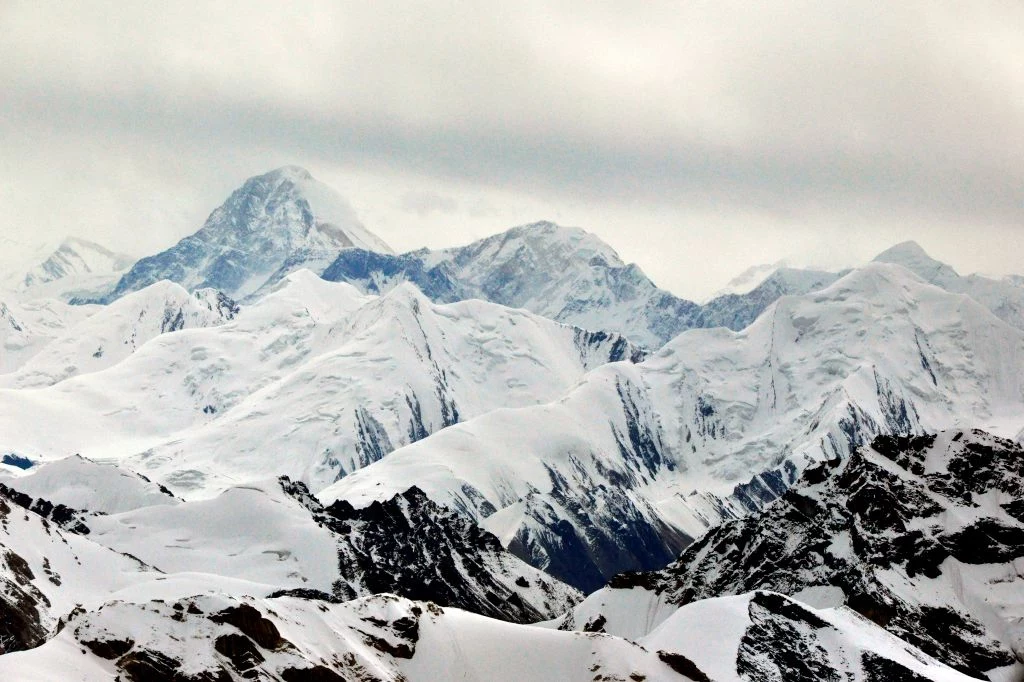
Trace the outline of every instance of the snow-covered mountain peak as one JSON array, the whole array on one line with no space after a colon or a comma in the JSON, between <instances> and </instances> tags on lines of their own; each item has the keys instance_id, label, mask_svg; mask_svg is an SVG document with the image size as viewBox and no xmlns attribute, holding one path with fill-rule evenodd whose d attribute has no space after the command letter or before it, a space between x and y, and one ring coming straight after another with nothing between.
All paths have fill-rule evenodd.
<instances>
[{"instance_id":1,"label":"snow-covered mountain peak","mask_svg":"<svg viewBox=\"0 0 1024 682\"><path fill-rule=\"evenodd\" d=\"M111 300L161 279L176 281L189 289L212 287L239 299L257 291L271 279L303 267L313 267L321 271L343 249L356 248L391 254L390 248L361 224L350 204L339 194L299 167L287 166L249 179L211 214L201 229L164 252L141 260L123 277L107 298Z\"/></svg>"},{"instance_id":2,"label":"snow-covered mountain peak","mask_svg":"<svg viewBox=\"0 0 1024 682\"><path fill-rule=\"evenodd\" d=\"M788 265L787 261L781 260L774 263L755 265L748 268L728 282L726 286L710 296L705 303L725 295L740 295L747 294L780 269Z\"/></svg>"},{"instance_id":3,"label":"snow-covered mountain peak","mask_svg":"<svg viewBox=\"0 0 1024 682\"><path fill-rule=\"evenodd\" d=\"M321 276L332 281L346 281L369 293L384 293L404 280L415 283L432 301L446 303L477 298L510 307L522 308L557 321L586 329L620 333L649 348L656 348L686 327L699 306L657 288L635 264L626 265L610 245L580 228L566 228L547 221L517 227L465 246L433 251L424 249L396 256L364 252L354 249L343 251Z\"/></svg>"},{"instance_id":4,"label":"snow-covered mountain peak","mask_svg":"<svg viewBox=\"0 0 1024 682\"><path fill-rule=\"evenodd\" d=\"M489 253L494 257L521 257L527 253L543 261L558 258L576 258L588 264L598 257L606 266L621 267L625 265L615 250L595 235L577 227L565 227L549 221L541 221L512 228L493 237L478 242L481 253Z\"/></svg>"},{"instance_id":5,"label":"snow-covered mountain peak","mask_svg":"<svg viewBox=\"0 0 1024 682\"><path fill-rule=\"evenodd\" d=\"M622 634L621 627L633 627L629 635L636 638L673 612L673 607L756 590L773 590L818 607L849 608L966 674L993 679L1019 679L1024 666L1020 571L1009 568L1024 559L1024 452L1018 444L978 430L955 429L922 436L880 436L843 461L835 459L810 467L790 490L762 511L717 526L685 550L677 561L659 572L617 575L609 587L582 604L572 618L579 626L608 611L606 632ZM622 601L631 601L634 614L651 614L647 626L620 620Z\"/></svg>"},{"instance_id":6,"label":"snow-covered mountain peak","mask_svg":"<svg viewBox=\"0 0 1024 682\"><path fill-rule=\"evenodd\" d=\"M334 190L313 178L309 172L297 166L286 166L249 179L215 211L197 236L204 240L223 241L233 232L248 235L256 235L289 249L310 248L344 248L353 246L369 250L390 253L390 247L362 226L349 202Z\"/></svg>"},{"instance_id":7,"label":"snow-covered mountain peak","mask_svg":"<svg viewBox=\"0 0 1024 682\"><path fill-rule=\"evenodd\" d=\"M272 178L279 178L284 181L297 182L308 182L313 180L313 177L307 169L297 165L286 165L267 172L263 177Z\"/></svg>"},{"instance_id":8,"label":"snow-covered mountain peak","mask_svg":"<svg viewBox=\"0 0 1024 682\"><path fill-rule=\"evenodd\" d=\"M22 299L57 298L64 300L89 296L108 287L130 267L135 259L128 255L116 253L97 243L77 237L69 236L49 252L45 259L36 262L22 277L16 288Z\"/></svg>"},{"instance_id":9,"label":"snow-covered mountain peak","mask_svg":"<svg viewBox=\"0 0 1024 682\"><path fill-rule=\"evenodd\" d=\"M875 257L874 262L889 263L899 265L913 272L926 281L948 289L950 284L960 279L960 275L950 266L933 258L917 243L913 241L908 241L893 246Z\"/></svg>"}]
</instances>

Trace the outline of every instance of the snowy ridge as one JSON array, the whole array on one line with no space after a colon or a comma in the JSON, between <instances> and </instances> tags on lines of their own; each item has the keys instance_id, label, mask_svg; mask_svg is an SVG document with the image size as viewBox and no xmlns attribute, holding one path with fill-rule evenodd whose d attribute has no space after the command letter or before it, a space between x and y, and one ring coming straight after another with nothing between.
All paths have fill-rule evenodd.
<instances>
[{"instance_id":1,"label":"snowy ridge","mask_svg":"<svg viewBox=\"0 0 1024 682\"><path fill-rule=\"evenodd\" d=\"M699 605L711 598L769 588L810 604L835 608L843 604L946 663L974 676L1019 675L1024 669L1024 610L1019 599L1024 583L1014 566L1024 559L1024 448L983 432L954 430L932 436L879 438L844 462L830 461L807 470L797 485L765 510L715 528L687 549L676 562L660 572L618 575L608 588L592 595L561 625L571 628L599 622L611 633L643 636L685 604ZM647 613L653 617L638 623L636 616Z\"/></svg>"},{"instance_id":2,"label":"snowy ridge","mask_svg":"<svg viewBox=\"0 0 1024 682\"><path fill-rule=\"evenodd\" d=\"M0 377L0 386L15 388L32 388L49 386L74 376L99 371L119 363L148 341L159 335L184 329L215 326L230 320L238 313L238 305L218 291L202 290L189 294L183 287L164 280L112 303L63 331L29 359L15 373Z\"/></svg>"},{"instance_id":3,"label":"snowy ridge","mask_svg":"<svg viewBox=\"0 0 1024 682\"><path fill-rule=\"evenodd\" d=\"M521 312L473 300L440 307L431 303L412 285L403 285L361 307L330 333L336 344L185 437L147 451L130 464L186 494L254 476L286 475L306 482L317 490L347 474L382 458L393 450L456 423L500 407L528 405L553 398L579 380L588 368L610 361L642 357L638 350L617 336L585 333ZM292 453L283 462L276 452Z\"/></svg>"},{"instance_id":4,"label":"snowy ridge","mask_svg":"<svg viewBox=\"0 0 1024 682\"><path fill-rule=\"evenodd\" d=\"M68 329L101 309L99 306L73 306L51 299L23 303L11 294L7 299L0 299L0 375L15 371Z\"/></svg>"},{"instance_id":5,"label":"snowy ridge","mask_svg":"<svg viewBox=\"0 0 1024 682\"><path fill-rule=\"evenodd\" d=\"M618 571L657 567L659 561L722 520L752 512L783 493L808 463L845 456L879 434L911 434L948 428L962 422L989 425L1012 436L1024 422L1024 334L1006 325L972 300L928 285L898 266L873 264L812 295L782 298L745 331L695 330L683 334L641 365L611 364L591 372L580 386L555 403L511 411L495 411L439 432L351 475L321 493L323 500L345 499L358 507L418 484L433 500L465 512L493 531L517 554L582 589L591 589Z\"/></svg>"},{"instance_id":6,"label":"snowy ridge","mask_svg":"<svg viewBox=\"0 0 1024 682\"><path fill-rule=\"evenodd\" d=\"M1020 281L1012 277L1000 279L993 279L976 274L961 276L950 266L932 258L915 242L904 242L885 251L876 257L875 261L898 264L910 270L927 282L934 284L950 292L966 294L990 310L998 317L1014 327L1024 329L1024 287Z\"/></svg>"},{"instance_id":7,"label":"snowy ridge","mask_svg":"<svg viewBox=\"0 0 1024 682\"><path fill-rule=\"evenodd\" d=\"M18 286L19 295L24 299L55 298L67 301L92 297L98 292L112 287L136 259L130 256L116 253L94 242L74 237L68 237L43 261L30 269Z\"/></svg>"},{"instance_id":8,"label":"snowy ridge","mask_svg":"<svg viewBox=\"0 0 1024 682\"><path fill-rule=\"evenodd\" d=\"M548 318L587 329L601 329L617 332L646 347L655 348L690 325L686 322L699 307L656 287L635 264L624 264L614 250L595 236L577 228L562 227L547 221L521 226L463 247L432 251L424 249L394 257L346 250L322 274L329 281L347 281L367 292L383 292L403 281L415 282L433 301L447 302L477 298L512 307L524 308Z\"/></svg>"},{"instance_id":9,"label":"snowy ridge","mask_svg":"<svg viewBox=\"0 0 1024 682\"><path fill-rule=\"evenodd\" d=\"M368 680L426 682L443 679L504 682L621 680L680 681L787 679L842 679L865 682L905 679L956 682L970 679L934 661L869 623L847 614L811 611L775 594L759 593L750 597L708 601L681 611L658 631L638 643L604 634L566 632L498 622L477 615L382 595L340 604L325 604L288 597L261 599L213 594L183 595L162 601L118 600L75 616L59 636L39 649L0 657L0 673L13 680L45 680L75 672L82 681L106 680L117 673L129 680L169 679L194 682L246 678L292 681ZM710 622L717 632L712 646L702 646ZM795 644L801 648L791 654L786 648ZM529 654L510 656L509 651Z\"/></svg>"},{"instance_id":10,"label":"snowy ridge","mask_svg":"<svg viewBox=\"0 0 1024 682\"><path fill-rule=\"evenodd\" d=\"M770 264L763 264L751 266L729 281L726 286L715 292L703 302L706 303L720 297L733 295L740 296L750 292L778 270L790 267L789 263L784 259Z\"/></svg>"},{"instance_id":11,"label":"snowy ridge","mask_svg":"<svg viewBox=\"0 0 1024 682\"><path fill-rule=\"evenodd\" d=\"M837 280L845 273L840 274L821 271L786 268L780 268L775 270L753 288L741 294L725 294L708 301L701 309L692 326L702 328L724 327L738 331L747 327L774 302L783 296L792 295L802 295L823 289Z\"/></svg>"},{"instance_id":12,"label":"snowy ridge","mask_svg":"<svg viewBox=\"0 0 1024 682\"><path fill-rule=\"evenodd\" d=\"M111 464L100 464L74 454L70 457L45 464L25 471L16 469L14 475L6 477L0 475L0 484L36 500L43 500L55 505L63 505L73 510L86 510L90 513L114 514L150 506L175 504L179 501L167 489L140 476Z\"/></svg>"},{"instance_id":13,"label":"snowy ridge","mask_svg":"<svg viewBox=\"0 0 1024 682\"><path fill-rule=\"evenodd\" d=\"M109 595L131 584L152 578L155 574L151 568L134 559L110 550L73 533L67 532L35 513L24 510L5 496L0 495L0 613L0 653L37 646L54 634L60 620L76 607L95 608Z\"/></svg>"},{"instance_id":14,"label":"snowy ridge","mask_svg":"<svg viewBox=\"0 0 1024 682\"><path fill-rule=\"evenodd\" d=\"M1 449L35 460L59 459L75 452L98 460L133 456L130 466L186 496L208 496L243 481L263 480L284 474L318 489L401 446L459 421L501 407L530 405L553 399L574 385L588 369L610 361L640 359L644 354L619 336L568 327L524 312L474 300L438 307L408 284L382 297L364 297L351 286L326 282L306 271L291 274L272 292L223 325L159 335L120 362L103 371L67 379L43 391L0 391ZM32 426L41 420L64 425L59 431L42 431Z\"/></svg>"},{"instance_id":15,"label":"snowy ridge","mask_svg":"<svg viewBox=\"0 0 1024 682\"><path fill-rule=\"evenodd\" d=\"M67 237L49 258L25 275L24 287L28 288L76 275L95 274L109 274L125 270L132 264L133 260L130 256L113 252L94 242L74 237Z\"/></svg>"},{"instance_id":16,"label":"snowy ridge","mask_svg":"<svg viewBox=\"0 0 1024 682\"><path fill-rule=\"evenodd\" d=\"M321 266L342 249L353 247L390 253L387 245L361 225L348 203L330 188L317 181L305 169L288 166L249 179L209 216L202 229L162 253L139 260L121 279L106 300L113 300L165 278L190 289L215 288L238 300L256 291L288 261L295 270L302 264L295 257L302 253L300 261Z\"/></svg>"}]
</instances>

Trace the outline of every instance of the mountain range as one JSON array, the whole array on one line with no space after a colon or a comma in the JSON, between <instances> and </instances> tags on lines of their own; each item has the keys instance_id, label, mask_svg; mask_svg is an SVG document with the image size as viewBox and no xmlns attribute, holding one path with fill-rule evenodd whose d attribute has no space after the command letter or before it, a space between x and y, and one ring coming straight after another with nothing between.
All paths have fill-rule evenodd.
<instances>
[{"instance_id":1,"label":"mountain range","mask_svg":"<svg viewBox=\"0 0 1024 682\"><path fill-rule=\"evenodd\" d=\"M1024 279L962 276L909 241L843 273L771 265L753 270L702 305L665 292L591 233L546 222L520 226L466 246L396 254L363 226L345 200L296 166L248 179L191 237L134 263L92 243L71 239L13 279L0 303L0 674L18 680L552 680L1010 680L1024 673L1020 564L1024 559Z\"/></svg>"}]
</instances>

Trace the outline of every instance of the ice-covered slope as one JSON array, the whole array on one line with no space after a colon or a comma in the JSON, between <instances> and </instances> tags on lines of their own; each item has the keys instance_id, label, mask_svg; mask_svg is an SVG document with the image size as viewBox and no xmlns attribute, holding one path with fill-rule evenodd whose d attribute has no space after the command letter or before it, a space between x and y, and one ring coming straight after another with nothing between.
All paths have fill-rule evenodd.
<instances>
[{"instance_id":1,"label":"ice-covered slope","mask_svg":"<svg viewBox=\"0 0 1024 682\"><path fill-rule=\"evenodd\" d=\"M656 287L635 264L625 264L612 248L593 235L578 228L565 228L546 221L518 227L466 246L435 251L421 250L394 257L351 250L342 253L322 274L329 281L347 281L368 292L383 292L403 281L415 282L431 300L446 302L477 298L513 307L524 308L548 318L588 329L602 329L618 332L646 347L656 348L690 325L688 321L699 307Z\"/></svg>"},{"instance_id":2,"label":"ice-covered slope","mask_svg":"<svg viewBox=\"0 0 1024 682\"><path fill-rule=\"evenodd\" d=\"M190 329L158 336L131 355L107 370L72 378L43 390L0 390L3 451L18 453L33 460L62 458L74 453L104 459L137 453L224 414L261 388L282 378L335 341L334 327L369 300L349 285L327 283L308 272L296 273L258 303L241 311L235 320L217 327ZM60 429L40 427L59 423Z\"/></svg>"},{"instance_id":3,"label":"ice-covered slope","mask_svg":"<svg viewBox=\"0 0 1024 682\"><path fill-rule=\"evenodd\" d=\"M358 507L417 484L433 499L475 517L519 555L582 589L594 588L617 571L656 567L689 540L723 519L755 510L784 491L808 462L845 456L878 434L922 433L965 423L992 426L1002 433L1015 434L1024 422L1024 334L1008 326L971 299L927 285L899 266L875 264L851 273L822 292L782 299L740 334L721 329L687 331L641 365L611 364L590 373L582 384L556 403L516 410L497 410L433 435L347 477L321 494L324 500L346 499Z\"/></svg>"},{"instance_id":4,"label":"ice-covered slope","mask_svg":"<svg viewBox=\"0 0 1024 682\"><path fill-rule=\"evenodd\" d=\"M118 254L94 242L74 237L67 237L48 258L26 274L23 284L25 288L30 288L60 279L85 275L107 275L125 270L131 265L134 259L124 254Z\"/></svg>"},{"instance_id":5,"label":"ice-covered slope","mask_svg":"<svg viewBox=\"0 0 1024 682\"><path fill-rule=\"evenodd\" d=\"M334 331L335 344L200 427L168 443L150 448L130 464L186 495L219 488L233 481L284 474L306 482L316 490L400 447L453 424L498 408L529 405L555 398L578 381L586 370L612 360L638 358L640 352L620 337L566 327L528 313L478 301L468 301L442 306L434 305L407 283L364 305Z\"/></svg>"},{"instance_id":6,"label":"ice-covered slope","mask_svg":"<svg viewBox=\"0 0 1024 682\"><path fill-rule=\"evenodd\" d=\"M210 500L182 502L150 483L110 465L101 465L76 457L41 467L38 471L0 484L0 498L11 514L24 516L24 523L69 531L89 539L84 546L109 549L142 562L163 574L204 574L247 587L250 594L292 593L336 602L377 593L393 593L462 608L504 620L529 623L554 617L578 603L583 595L509 554L496 539L464 517L434 505L416 488L362 511L341 504L324 509L302 484L284 479L233 488ZM16 551L47 551L46 547L22 547L23 536L0 533L0 545ZM63 580L89 583L89 576L64 575ZM79 475L72 480L58 475Z\"/></svg>"},{"instance_id":7,"label":"ice-covered slope","mask_svg":"<svg viewBox=\"0 0 1024 682\"><path fill-rule=\"evenodd\" d=\"M42 391L0 390L0 449L38 461L77 453L101 460L139 454L131 462L140 471L185 495L209 495L242 481L288 475L320 489L340 476L441 428L499 407L530 405L555 398L576 383L587 370L612 360L640 358L640 351L619 336L568 327L528 313L474 300L440 306L431 303L409 284L380 297L364 297L349 285L329 283L303 272L291 274L277 289L220 327L186 330L156 337L110 369L64 381ZM62 424L60 429L40 429L39 424Z\"/></svg>"},{"instance_id":8,"label":"ice-covered slope","mask_svg":"<svg viewBox=\"0 0 1024 682\"><path fill-rule=\"evenodd\" d=\"M202 229L162 253L141 259L121 279L107 298L112 300L163 279L174 281L188 289L215 288L234 298L241 298L257 290L288 261L294 270L306 265L321 269L343 249L351 247L390 253L387 245L363 227L346 201L330 188L314 179L305 169L288 166L249 179L210 215Z\"/></svg>"},{"instance_id":9,"label":"ice-covered slope","mask_svg":"<svg viewBox=\"0 0 1024 682\"><path fill-rule=\"evenodd\" d=\"M1014 278L994 279L975 274L964 276L959 275L952 267L932 258L916 242L903 242L876 256L875 261L898 264L914 272L923 279L953 293L962 293L970 296L993 312L998 317L1014 327L1024 329L1024 286Z\"/></svg>"},{"instance_id":10,"label":"ice-covered slope","mask_svg":"<svg viewBox=\"0 0 1024 682\"><path fill-rule=\"evenodd\" d=\"M721 297L733 295L743 295L751 291L778 270L791 266L786 260L781 260L774 263L755 265L748 268L728 282L726 286L715 292L707 298L705 302Z\"/></svg>"},{"instance_id":11,"label":"ice-covered slope","mask_svg":"<svg viewBox=\"0 0 1024 682\"><path fill-rule=\"evenodd\" d=\"M119 554L78 535L67 532L37 514L25 510L0 494L0 653L39 645L54 632L60 619L77 607L94 608L117 590L155 575L151 568L132 558Z\"/></svg>"},{"instance_id":12,"label":"ice-covered slope","mask_svg":"<svg viewBox=\"0 0 1024 682\"><path fill-rule=\"evenodd\" d=\"M180 286L168 281L160 281L98 309L95 313L64 330L21 366L17 372L0 377L0 386L11 388L32 388L49 386L74 376L96 372L119 363L148 341L162 334L186 329L217 326L233 319L240 309L233 301L218 291L206 289L191 294Z\"/></svg>"},{"instance_id":13,"label":"ice-covered slope","mask_svg":"<svg viewBox=\"0 0 1024 682\"><path fill-rule=\"evenodd\" d=\"M581 627L598 622L613 634L641 637L681 605L757 589L771 589L819 606L845 605L947 663L976 676L997 669L1024 671L1024 582L1017 567L1024 558L1024 452L1019 445L979 431L952 431L912 438L881 437L842 463L834 461L808 469L795 487L763 511L714 529L686 550L677 562L658 572L617 576L609 588L590 596L563 625Z\"/></svg>"},{"instance_id":14,"label":"ice-covered slope","mask_svg":"<svg viewBox=\"0 0 1024 682\"><path fill-rule=\"evenodd\" d=\"M4 294L5 298L0 298L0 375L15 371L52 341L60 336L67 330L102 308L96 305L72 306L56 300L22 301L15 294Z\"/></svg>"},{"instance_id":15,"label":"ice-covered slope","mask_svg":"<svg viewBox=\"0 0 1024 682\"><path fill-rule=\"evenodd\" d=\"M17 475L5 475L0 469L0 483L35 500L43 500L55 505L63 505L73 510L86 510L91 513L114 514L156 505L173 505L179 501L165 488L136 474L111 464L103 464L75 455L70 457L45 464L25 471L17 470Z\"/></svg>"}]
</instances>

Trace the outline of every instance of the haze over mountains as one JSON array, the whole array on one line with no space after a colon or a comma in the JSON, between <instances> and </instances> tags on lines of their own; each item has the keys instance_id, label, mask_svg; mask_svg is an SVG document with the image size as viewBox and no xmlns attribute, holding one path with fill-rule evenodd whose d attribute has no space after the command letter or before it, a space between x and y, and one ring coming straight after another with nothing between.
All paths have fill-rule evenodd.
<instances>
[{"instance_id":1,"label":"haze over mountains","mask_svg":"<svg viewBox=\"0 0 1024 682\"><path fill-rule=\"evenodd\" d=\"M591 233L546 222L520 226L465 246L396 254L362 225L346 202L299 167L285 167L248 180L190 238L133 264L97 245L69 240L0 297L0 543L0 673L11 679L41 679L72 669L83 679L427 679L461 670L469 679L927 679L1010 678L1024 671L1024 636L1019 630L1020 507L1024 504L1024 410L1024 287L1021 279L962 276L912 243L898 244L867 264L841 273L771 266L702 305L665 292ZM497 671L491 664L502 645L530 649L532 658ZM701 645L701 623L719 627L714 647Z\"/></svg>"}]
</instances>

